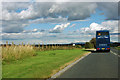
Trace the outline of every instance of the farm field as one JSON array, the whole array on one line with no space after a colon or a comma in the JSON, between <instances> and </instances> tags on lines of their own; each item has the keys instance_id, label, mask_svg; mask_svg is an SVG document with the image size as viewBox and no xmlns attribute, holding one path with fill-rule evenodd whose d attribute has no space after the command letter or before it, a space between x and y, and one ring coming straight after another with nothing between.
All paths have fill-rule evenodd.
<instances>
[{"instance_id":1,"label":"farm field","mask_svg":"<svg viewBox=\"0 0 120 80\"><path fill-rule=\"evenodd\" d=\"M28 57L18 60L17 60L10 62L5 62L2 66L2 77L5 78L48 78L52 75L59 71L59 70L63 68L72 62L79 58L89 52L82 49L72 49L70 50L57 50L41 51L37 50L36 53L37 55L36 56L32 56L27 58Z\"/></svg>"}]
</instances>

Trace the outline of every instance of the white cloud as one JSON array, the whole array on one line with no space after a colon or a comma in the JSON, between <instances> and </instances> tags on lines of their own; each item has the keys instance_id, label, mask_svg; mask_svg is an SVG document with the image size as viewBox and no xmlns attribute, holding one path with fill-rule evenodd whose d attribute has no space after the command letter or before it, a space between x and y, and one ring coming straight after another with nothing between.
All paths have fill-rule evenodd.
<instances>
[{"instance_id":1,"label":"white cloud","mask_svg":"<svg viewBox=\"0 0 120 80\"><path fill-rule=\"evenodd\" d=\"M46 18L41 18L29 21L29 23L50 23L48 22L53 23L58 23L67 22L67 18L64 18L59 16L58 18L54 18L50 17Z\"/></svg>"},{"instance_id":2,"label":"white cloud","mask_svg":"<svg viewBox=\"0 0 120 80\"><path fill-rule=\"evenodd\" d=\"M33 29L34 33L35 32L39 29Z\"/></svg>"},{"instance_id":3,"label":"white cloud","mask_svg":"<svg viewBox=\"0 0 120 80\"><path fill-rule=\"evenodd\" d=\"M60 3L65 2L119 2L119 0L36 0L36 2L56 2L60 4Z\"/></svg>"},{"instance_id":4,"label":"white cloud","mask_svg":"<svg viewBox=\"0 0 120 80\"><path fill-rule=\"evenodd\" d=\"M27 32L17 33L2 33L2 35L0 35L1 36L2 36L3 41L7 41L6 40L13 42L11 41L16 41L14 42L19 43L23 42L27 43L27 41L31 43L39 43L37 42L42 43L42 42L45 43L68 43L80 41L78 42L84 42L88 41L92 38L95 37L95 31L101 29L101 28L108 29L112 32L110 33L114 33L117 28L118 21L107 21L103 22L101 24L93 23L90 25L91 26L83 29L82 27L84 33L83 33L79 30L78 29L75 33L74 31L71 33L66 33L68 34L62 33L57 34L51 33L50 33L47 31L43 32L39 32L39 30L38 29L34 29L30 31L29 30L27 34ZM63 24L54 27L55 30L61 28L59 29L64 28L63 31L69 24L70 26L70 23L66 23L66 25L65 23L63 27ZM111 41L117 41L118 39L118 35L111 35ZM104 27L105 26L107 27ZM89 34L90 33L92 34Z\"/></svg>"},{"instance_id":5,"label":"white cloud","mask_svg":"<svg viewBox=\"0 0 120 80\"><path fill-rule=\"evenodd\" d=\"M100 24L95 23L91 23L89 27L83 28L81 28L81 32L86 33L94 33L98 30L108 30L112 33L118 33L118 21L116 20L114 21L107 21L103 22Z\"/></svg>"},{"instance_id":6,"label":"white cloud","mask_svg":"<svg viewBox=\"0 0 120 80\"><path fill-rule=\"evenodd\" d=\"M0 20L2 20L2 3L0 1Z\"/></svg>"},{"instance_id":7,"label":"white cloud","mask_svg":"<svg viewBox=\"0 0 120 80\"><path fill-rule=\"evenodd\" d=\"M30 33L1 33L3 41L4 40L16 40L29 39L38 39L39 37L39 39L46 33L40 32L33 32L35 33L32 32Z\"/></svg>"},{"instance_id":8,"label":"white cloud","mask_svg":"<svg viewBox=\"0 0 120 80\"><path fill-rule=\"evenodd\" d=\"M82 31L88 32L92 32L98 30L105 29L105 27L104 27L99 24L95 23L91 23L90 26L91 27L81 28Z\"/></svg>"},{"instance_id":9,"label":"white cloud","mask_svg":"<svg viewBox=\"0 0 120 80\"><path fill-rule=\"evenodd\" d=\"M19 20L19 19L30 19L31 18L31 19L35 16L37 15L37 12L34 11L34 9L32 5L29 5L28 8L26 10L23 10L20 13L15 12L14 9L13 10L11 10L11 12L9 12L9 10L6 9L3 9L2 14L4 15L2 17L3 20ZM3 6L3 8L5 7ZM8 8L9 9L9 8ZM12 9L12 8L11 9Z\"/></svg>"},{"instance_id":10,"label":"white cloud","mask_svg":"<svg viewBox=\"0 0 120 80\"><path fill-rule=\"evenodd\" d=\"M31 18L37 15L38 13L34 11L34 9L32 5L30 5L27 10L24 10L19 13L18 12L18 16L20 16L20 19L26 19Z\"/></svg>"},{"instance_id":11,"label":"white cloud","mask_svg":"<svg viewBox=\"0 0 120 80\"><path fill-rule=\"evenodd\" d=\"M35 34L37 32L44 32L46 30L41 30L34 28L36 29L30 30L23 30L22 33L34 33Z\"/></svg>"},{"instance_id":12,"label":"white cloud","mask_svg":"<svg viewBox=\"0 0 120 80\"><path fill-rule=\"evenodd\" d=\"M70 23L65 23L67 24L56 25L51 31L50 29L50 33L59 33L63 31L64 29L70 25Z\"/></svg>"},{"instance_id":13,"label":"white cloud","mask_svg":"<svg viewBox=\"0 0 120 80\"><path fill-rule=\"evenodd\" d=\"M31 0L16 0L18 1L14 0L2 0L2 2L29 2Z\"/></svg>"}]
</instances>

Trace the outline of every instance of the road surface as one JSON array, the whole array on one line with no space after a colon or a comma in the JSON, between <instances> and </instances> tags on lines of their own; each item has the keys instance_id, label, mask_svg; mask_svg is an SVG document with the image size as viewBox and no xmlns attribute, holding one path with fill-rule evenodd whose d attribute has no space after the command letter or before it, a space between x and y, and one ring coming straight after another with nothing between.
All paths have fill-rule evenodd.
<instances>
[{"instance_id":1,"label":"road surface","mask_svg":"<svg viewBox=\"0 0 120 80\"><path fill-rule=\"evenodd\" d=\"M63 73L58 77L56 78L118 78L118 56L110 52L94 52L93 54L93 52L86 57L70 68ZM112 50L115 52L118 52L114 50L116 49Z\"/></svg>"}]
</instances>

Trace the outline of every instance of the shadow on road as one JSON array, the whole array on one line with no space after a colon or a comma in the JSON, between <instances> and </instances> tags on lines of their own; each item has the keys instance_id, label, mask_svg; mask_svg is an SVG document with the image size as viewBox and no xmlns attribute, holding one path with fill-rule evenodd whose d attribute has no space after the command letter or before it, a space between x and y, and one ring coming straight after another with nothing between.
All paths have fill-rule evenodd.
<instances>
[{"instance_id":1,"label":"shadow on road","mask_svg":"<svg viewBox=\"0 0 120 80\"><path fill-rule=\"evenodd\" d=\"M90 51L92 53L109 53L111 51L99 51L87 49L84 51Z\"/></svg>"},{"instance_id":2,"label":"shadow on road","mask_svg":"<svg viewBox=\"0 0 120 80\"><path fill-rule=\"evenodd\" d=\"M91 51L91 53L109 53L111 51Z\"/></svg>"}]
</instances>

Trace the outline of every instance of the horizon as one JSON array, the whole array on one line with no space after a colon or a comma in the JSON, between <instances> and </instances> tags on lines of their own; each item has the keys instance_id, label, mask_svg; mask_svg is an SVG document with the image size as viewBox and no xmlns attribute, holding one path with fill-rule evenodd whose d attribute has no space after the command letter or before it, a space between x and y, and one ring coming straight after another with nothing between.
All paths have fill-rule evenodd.
<instances>
[{"instance_id":1,"label":"horizon","mask_svg":"<svg viewBox=\"0 0 120 80\"><path fill-rule=\"evenodd\" d=\"M44 44L45 45L58 44L62 44L60 45L67 44L85 44L87 42L77 42L65 43L25 43L24 42L17 44L13 44L16 45L22 45L22 43L25 44L23 45L28 45L28 44L32 45L36 44L34 45L40 45L38 44L43 45ZM8 45L12 45L12 42L8 42ZM0 45L6 45L6 43L0 43ZM112 43L120 43L120 42L109 42ZM88 42L89 42L89 41L88 40Z\"/></svg>"}]
</instances>

